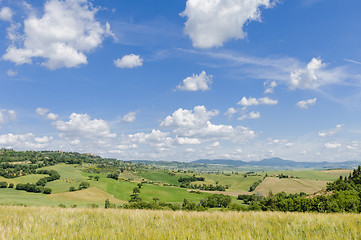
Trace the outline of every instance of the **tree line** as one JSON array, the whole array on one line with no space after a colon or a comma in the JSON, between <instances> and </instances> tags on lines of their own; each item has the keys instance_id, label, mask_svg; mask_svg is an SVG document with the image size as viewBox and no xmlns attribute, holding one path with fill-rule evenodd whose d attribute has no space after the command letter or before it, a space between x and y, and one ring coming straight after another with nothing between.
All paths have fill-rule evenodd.
<instances>
[{"instance_id":1,"label":"tree line","mask_svg":"<svg viewBox=\"0 0 361 240\"><path fill-rule=\"evenodd\" d=\"M243 200L244 204L248 205L247 209L250 210L275 211L294 212L348 212L361 213L361 167L359 166L347 177L340 176L340 178L334 182L328 184L326 192L320 195L309 196L304 193L296 194L287 194L283 192L276 194L271 193L268 197L264 197L256 195L247 196L243 195L238 196L238 200Z\"/></svg>"}]
</instances>

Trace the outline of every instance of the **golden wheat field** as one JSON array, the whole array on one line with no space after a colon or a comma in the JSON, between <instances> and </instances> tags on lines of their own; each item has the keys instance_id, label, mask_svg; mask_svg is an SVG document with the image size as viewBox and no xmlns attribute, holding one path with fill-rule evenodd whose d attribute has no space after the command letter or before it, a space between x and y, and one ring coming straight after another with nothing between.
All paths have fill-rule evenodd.
<instances>
[{"instance_id":1,"label":"golden wheat field","mask_svg":"<svg viewBox=\"0 0 361 240\"><path fill-rule=\"evenodd\" d=\"M322 214L300 213L256 212L201 212L133 210L103 209L79 209L12 207L0 207L0 239L106 239L207 239L361 239L361 214Z\"/></svg>"}]
</instances>

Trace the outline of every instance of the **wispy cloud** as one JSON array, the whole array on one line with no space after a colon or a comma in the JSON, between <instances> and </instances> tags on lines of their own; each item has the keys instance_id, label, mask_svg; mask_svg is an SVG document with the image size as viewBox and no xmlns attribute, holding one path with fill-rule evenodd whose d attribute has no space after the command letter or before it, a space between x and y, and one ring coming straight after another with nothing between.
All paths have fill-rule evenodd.
<instances>
[{"instance_id":1,"label":"wispy cloud","mask_svg":"<svg viewBox=\"0 0 361 240\"><path fill-rule=\"evenodd\" d=\"M349 59L344 59L344 61L357 64L361 65L361 62L355 60Z\"/></svg>"}]
</instances>

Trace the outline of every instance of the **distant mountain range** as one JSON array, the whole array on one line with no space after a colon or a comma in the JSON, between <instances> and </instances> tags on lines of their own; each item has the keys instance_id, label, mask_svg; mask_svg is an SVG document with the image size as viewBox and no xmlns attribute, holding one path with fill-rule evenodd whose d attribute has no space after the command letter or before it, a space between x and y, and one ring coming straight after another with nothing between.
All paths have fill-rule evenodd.
<instances>
[{"instance_id":1,"label":"distant mountain range","mask_svg":"<svg viewBox=\"0 0 361 240\"><path fill-rule=\"evenodd\" d=\"M278 167L283 168L287 167L294 168L353 168L359 165L361 165L360 161L333 162L321 161L323 162L298 162L289 160L285 160L280 158L275 157L275 158L264 159L260 161L253 161L247 162L239 160L219 159L212 160L206 159L202 159L190 162L196 164L217 165L240 166L245 166L266 167Z\"/></svg>"},{"instance_id":2,"label":"distant mountain range","mask_svg":"<svg viewBox=\"0 0 361 240\"><path fill-rule=\"evenodd\" d=\"M346 168L348 169L355 168L359 165L361 165L361 161L330 162L326 161L320 162L300 162L288 160L281 159L281 158L276 157L274 158L264 159L260 161L252 161L248 162L239 160L219 159L212 160L206 159L202 159L190 162L159 161L139 160L133 160L132 162L147 164L165 167L190 168L196 168L204 166L207 167L215 167L220 166L230 169L233 167L244 167L248 169L272 168L277 169L307 169L305 168L314 169L325 169Z\"/></svg>"}]
</instances>

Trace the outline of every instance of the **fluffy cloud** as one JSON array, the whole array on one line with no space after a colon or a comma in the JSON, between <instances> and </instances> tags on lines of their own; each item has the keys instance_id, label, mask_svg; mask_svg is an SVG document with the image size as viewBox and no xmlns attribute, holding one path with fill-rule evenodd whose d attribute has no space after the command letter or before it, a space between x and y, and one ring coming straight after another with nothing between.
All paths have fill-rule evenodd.
<instances>
[{"instance_id":1,"label":"fluffy cloud","mask_svg":"<svg viewBox=\"0 0 361 240\"><path fill-rule=\"evenodd\" d=\"M3 7L0 11L0 20L8 21L12 21L13 12L12 11L9 7Z\"/></svg>"},{"instance_id":2,"label":"fluffy cloud","mask_svg":"<svg viewBox=\"0 0 361 240\"><path fill-rule=\"evenodd\" d=\"M155 130L153 129L151 133L147 134L142 132L131 135L128 135L129 140L135 143L146 144L160 148L170 147L173 143L173 139L169 137L169 133L160 131L161 130Z\"/></svg>"},{"instance_id":3,"label":"fluffy cloud","mask_svg":"<svg viewBox=\"0 0 361 240\"><path fill-rule=\"evenodd\" d=\"M239 109L236 109L232 107L230 107L225 114L226 115L230 116L228 117L230 118L235 114L239 112Z\"/></svg>"},{"instance_id":4,"label":"fluffy cloud","mask_svg":"<svg viewBox=\"0 0 361 240\"><path fill-rule=\"evenodd\" d=\"M117 145L116 148L120 150L127 150L134 149L138 148L138 145L134 144L127 145L121 144L122 145Z\"/></svg>"},{"instance_id":5,"label":"fluffy cloud","mask_svg":"<svg viewBox=\"0 0 361 240\"><path fill-rule=\"evenodd\" d=\"M38 143L42 144L51 142L53 139L53 137L43 136L45 137L35 137L34 140L37 144Z\"/></svg>"},{"instance_id":6,"label":"fluffy cloud","mask_svg":"<svg viewBox=\"0 0 361 240\"><path fill-rule=\"evenodd\" d=\"M83 114L72 113L70 116L70 120L67 122L60 120L54 122L56 129L61 132L61 136L66 137L75 137L92 139L107 138L115 138L116 134L110 132L110 128L108 123L101 119L91 119L89 115Z\"/></svg>"},{"instance_id":7,"label":"fluffy cloud","mask_svg":"<svg viewBox=\"0 0 361 240\"><path fill-rule=\"evenodd\" d=\"M180 15L188 18L185 24L185 33L189 35L193 42L193 46L201 48L205 48L218 47L224 45L222 44L230 39L243 39L247 34L243 31L243 27L247 22L255 20L260 20L260 7L271 7L272 3L271 0L254 0L250 1L240 0L188 0L186 4L186 10Z\"/></svg>"},{"instance_id":8,"label":"fluffy cloud","mask_svg":"<svg viewBox=\"0 0 361 240\"><path fill-rule=\"evenodd\" d=\"M53 113L49 113L50 110L46 108L40 108L40 107L35 110L35 112L40 116L45 116L45 119L55 121L53 120L57 120L59 117L58 115Z\"/></svg>"},{"instance_id":9,"label":"fluffy cloud","mask_svg":"<svg viewBox=\"0 0 361 240\"><path fill-rule=\"evenodd\" d=\"M36 109L35 112L40 116L45 116L49 111L49 109L44 108L40 108L40 107Z\"/></svg>"},{"instance_id":10,"label":"fluffy cloud","mask_svg":"<svg viewBox=\"0 0 361 240\"><path fill-rule=\"evenodd\" d=\"M339 143L325 143L324 146L328 149L336 149L341 148L341 144Z\"/></svg>"},{"instance_id":11,"label":"fluffy cloud","mask_svg":"<svg viewBox=\"0 0 361 240\"><path fill-rule=\"evenodd\" d=\"M265 98L259 98L258 100L260 104L267 105L276 105L278 104L278 100L271 99L267 97L263 97Z\"/></svg>"},{"instance_id":12,"label":"fluffy cloud","mask_svg":"<svg viewBox=\"0 0 361 240\"><path fill-rule=\"evenodd\" d=\"M201 144L201 141L200 140L196 138L180 137L177 136L176 139L175 139L178 144L183 145L187 145L185 144L192 145Z\"/></svg>"},{"instance_id":13,"label":"fluffy cloud","mask_svg":"<svg viewBox=\"0 0 361 240\"><path fill-rule=\"evenodd\" d=\"M211 75L207 75L205 71L202 71L199 75L193 74L194 75L183 80L183 85L179 85L178 84L177 89L185 91L205 91L210 89L210 85L212 84L212 80L213 76Z\"/></svg>"},{"instance_id":14,"label":"fluffy cloud","mask_svg":"<svg viewBox=\"0 0 361 240\"><path fill-rule=\"evenodd\" d=\"M18 74L17 71L15 71L11 69L10 68L7 72L7 75L10 77L16 76Z\"/></svg>"},{"instance_id":15,"label":"fluffy cloud","mask_svg":"<svg viewBox=\"0 0 361 240\"><path fill-rule=\"evenodd\" d=\"M274 93L274 88L276 88L278 84L277 83L276 81L273 81L269 83L267 82L264 83L264 86L267 86L267 89L263 92L266 93Z\"/></svg>"},{"instance_id":16,"label":"fluffy cloud","mask_svg":"<svg viewBox=\"0 0 361 240\"><path fill-rule=\"evenodd\" d=\"M130 123L135 121L136 119L136 112L130 112L126 114L122 119L123 122Z\"/></svg>"},{"instance_id":17,"label":"fluffy cloud","mask_svg":"<svg viewBox=\"0 0 361 240\"><path fill-rule=\"evenodd\" d=\"M236 104L244 106L248 106L259 105L259 101L255 98L249 97L251 98L246 99L248 98L244 97Z\"/></svg>"},{"instance_id":18,"label":"fluffy cloud","mask_svg":"<svg viewBox=\"0 0 361 240\"><path fill-rule=\"evenodd\" d=\"M321 137L328 137L332 136L336 134L340 131L341 131L341 130L344 125L345 124L338 124L340 125L336 125L336 128L326 131L320 132L317 134Z\"/></svg>"},{"instance_id":19,"label":"fluffy cloud","mask_svg":"<svg viewBox=\"0 0 361 240\"><path fill-rule=\"evenodd\" d=\"M267 97L261 98L256 99L251 97L247 99L248 98L244 97L237 103L238 105L247 106L264 105L274 105L278 104L278 100L271 99Z\"/></svg>"},{"instance_id":20,"label":"fluffy cloud","mask_svg":"<svg viewBox=\"0 0 361 240\"><path fill-rule=\"evenodd\" d=\"M102 43L104 36L112 35L109 24L102 26L99 22L95 20L95 13L98 11L86 0L67 0L63 1L57 0L50 0L45 3L43 16L39 18L33 13L24 22L24 35L20 38L13 33L9 34L13 36L14 44L9 46L6 53L3 57L3 59L11 61L17 64L31 64L34 57L46 59L41 64L51 69L55 69L64 67L69 68L75 67L83 64L87 64L87 58L85 53L93 50L98 47ZM15 45L15 41L23 41L23 48L20 48ZM14 29L8 29L9 32Z\"/></svg>"},{"instance_id":21,"label":"fluffy cloud","mask_svg":"<svg viewBox=\"0 0 361 240\"><path fill-rule=\"evenodd\" d=\"M299 101L296 105L301 108L306 109L308 109L309 106L313 106L316 103L317 99L318 98L314 98L312 99Z\"/></svg>"},{"instance_id":22,"label":"fluffy cloud","mask_svg":"<svg viewBox=\"0 0 361 240\"><path fill-rule=\"evenodd\" d=\"M181 108L174 112L172 116L168 116L161 122L160 126L169 128L173 129L173 132L181 136L187 137L198 138L202 138L208 140L214 138L218 138L226 140L239 141L246 140L255 137L255 133L247 128L240 126L234 127L229 125L225 125L221 124L217 125L210 122L210 119L218 114L218 110L209 111L208 112L204 106L196 106L193 111L191 110L185 110Z\"/></svg>"},{"instance_id":23,"label":"fluffy cloud","mask_svg":"<svg viewBox=\"0 0 361 240\"><path fill-rule=\"evenodd\" d=\"M340 80L344 78L344 72L339 68L327 70L326 69L327 64L323 63L320 58L313 58L304 69L299 69L291 72L290 77L290 89L315 89L321 86L328 84L336 83L340 81Z\"/></svg>"},{"instance_id":24,"label":"fluffy cloud","mask_svg":"<svg viewBox=\"0 0 361 240\"><path fill-rule=\"evenodd\" d=\"M184 128L197 128L201 126L205 126L206 125L208 120L213 117L219 114L217 113L220 113L216 110L211 111L207 111L205 107L203 106L196 106L194 109L194 113L192 110L188 110L180 108L171 115L173 116L168 116L161 122L161 126L163 127Z\"/></svg>"},{"instance_id":25,"label":"fluffy cloud","mask_svg":"<svg viewBox=\"0 0 361 240\"><path fill-rule=\"evenodd\" d=\"M253 111L248 114L245 114L238 118L238 120L251 119L259 119L261 116L260 112L255 112Z\"/></svg>"},{"instance_id":26,"label":"fluffy cloud","mask_svg":"<svg viewBox=\"0 0 361 240\"><path fill-rule=\"evenodd\" d=\"M123 56L120 60L119 58L115 60L114 61L114 65L119 68L132 68L139 67L143 65L143 59L141 59L139 55L129 54L131 55L127 55Z\"/></svg>"},{"instance_id":27,"label":"fluffy cloud","mask_svg":"<svg viewBox=\"0 0 361 240\"><path fill-rule=\"evenodd\" d=\"M49 145L47 144L53 140L53 139L54 138L45 136L40 138L41 137L35 137L34 134L30 133L19 135L15 135L11 133L3 135L0 135L0 145L10 148L33 149L37 149L44 148Z\"/></svg>"},{"instance_id":28,"label":"fluffy cloud","mask_svg":"<svg viewBox=\"0 0 361 240\"><path fill-rule=\"evenodd\" d=\"M16 119L16 112L13 110L0 109L0 127L1 129L1 125L5 124L11 121L15 121Z\"/></svg>"},{"instance_id":29,"label":"fluffy cloud","mask_svg":"<svg viewBox=\"0 0 361 240\"><path fill-rule=\"evenodd\" d=\"M46 117L46 119L50 120L54 120L53 121L58 119L60 117L56 114L52 113L48 113Z\"/></svg>"}]
</instances>

